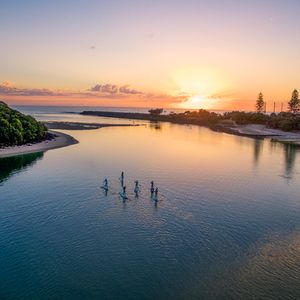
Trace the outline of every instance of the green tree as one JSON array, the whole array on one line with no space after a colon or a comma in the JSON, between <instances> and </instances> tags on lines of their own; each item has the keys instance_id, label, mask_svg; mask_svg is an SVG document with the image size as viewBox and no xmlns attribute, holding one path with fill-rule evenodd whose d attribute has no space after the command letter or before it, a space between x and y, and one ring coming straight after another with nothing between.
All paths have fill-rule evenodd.
<instances>
[{"instance_id":1,"label":"green tree","mask_svg":"<svg viewBox=\"0 0 300 300\"><path fill-rule=\"evenodd\" d=\"M256 102L256 111L259 113L263 113L264 109L264 107L265 103L263 98L263 94L260 92L258 96L258 98Z\"/></svg>"},{"instance_id":2,"label":"green tree","mask_svg":"<svg viewBox=\"0 0 300 300\"><path fill-rule=\"evenodd\" d=\"M288 107L290 112L294 114L299 112L300 108L299 92L295 89L292 94L291 100L288 103Z\"/></svg>"},{"instance_id":3,"label":"green tree","mask_svg":"<svg viewBox=\"0 0 300 300\"><path fill-rule=\"evenodd\" d=\"M45 139L47 134L47 128L41 123L37 121L31 116L27 116L19 112L8 107L5 103L0 101L0 147L5 146L20 145L26 143L37 142Z\"/></svg>"}]
</instances>

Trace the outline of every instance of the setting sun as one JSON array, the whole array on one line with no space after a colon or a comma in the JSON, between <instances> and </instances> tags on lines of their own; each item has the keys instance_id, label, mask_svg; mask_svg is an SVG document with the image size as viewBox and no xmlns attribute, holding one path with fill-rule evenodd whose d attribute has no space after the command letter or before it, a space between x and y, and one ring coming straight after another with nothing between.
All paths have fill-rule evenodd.
<instances>
[{"instance_id":1,"label":"setting sun","mask_svg":"<svg viewBox=\"0 0 300 300\"><path fill-rule=\"evenodd\" d=\"M193 109L211 109L216 104L217 100L215 99L209 99L208 97L197 95L193 95L195 96L192 96L186 101L182 103L181 103L180 107L182 108Z\"/></svg>"},{"instance_id":2,"label":"setting sun","mask_svg":"<svg viewBox=\"0 0 300 300\"><path fill-rule=\"evenodd\" d=\"M198 66L191 66L189 67L182 68L173 72L173 76L172 76L174 83L175 83L179 93L186 95L186 99L182 102L177 106L181 108L194 109L212 109L218 104L220 96L219 95L224 93L230 86L228 80L224 74L219 70L215 68L210 67Z\"/></svg>"}]
</instances>

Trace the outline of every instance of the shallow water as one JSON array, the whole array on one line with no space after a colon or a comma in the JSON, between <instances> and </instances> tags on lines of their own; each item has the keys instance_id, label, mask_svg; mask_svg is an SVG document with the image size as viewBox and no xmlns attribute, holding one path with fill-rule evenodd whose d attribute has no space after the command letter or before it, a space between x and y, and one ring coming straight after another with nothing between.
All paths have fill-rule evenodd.
<instances>
[{"instance_id":1,"label":"shallow water","mask_svg":"<svg viewBox=\"0 0 300 300\"><path fill-rule=\"evenodd\" d=\"M79 144L34 155L0 160L0 232L0 299L243 299L294 299L300 297L300 218L299 183L300 175L299 148L272 142L268 140L257 140L214 132L203 127L147 123L143 127L110 127L86 131L64 131L79 140ZM119 198L120 184L118 178L124 170L129 200L124 202ZM159 200L157 204L150 198L150 180L154 180L159 189ZM135 198L133 191L135 179L140 181L142 190L139 198ZM105 176L109 181L110 188L107 195L100 187ZM61 120L62 114L41 117ZM98 122L110 123L112 119L97 118ZM83 122L96 120L81 116ZM74 120L78 116L66 116L66 120Z\"/></svg>"}]
</instances>

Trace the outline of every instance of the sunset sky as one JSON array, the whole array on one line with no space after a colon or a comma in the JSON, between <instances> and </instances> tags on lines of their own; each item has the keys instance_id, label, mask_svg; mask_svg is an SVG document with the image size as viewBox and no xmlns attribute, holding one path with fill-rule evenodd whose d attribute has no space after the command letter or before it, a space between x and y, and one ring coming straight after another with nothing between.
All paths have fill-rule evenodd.
<instances>
[{"instance_id":1,"label":"sunset sky","mask_svg":"<svg viewBox=\"0 0 300 300\"><path fill-rule=\"evenodd\" d=\"M255 100L259 92L263 92L266 100L280 102L288 100L294 88L300 88L300 0L213 0L207 1L195 0L119 0L102 1L90 0L51 0L0 1L0 36L1 40L0 55L0 98L12 104L65 105L75 105L194 108L223 109L253 109Z\"/></svg>"}]
</instances>

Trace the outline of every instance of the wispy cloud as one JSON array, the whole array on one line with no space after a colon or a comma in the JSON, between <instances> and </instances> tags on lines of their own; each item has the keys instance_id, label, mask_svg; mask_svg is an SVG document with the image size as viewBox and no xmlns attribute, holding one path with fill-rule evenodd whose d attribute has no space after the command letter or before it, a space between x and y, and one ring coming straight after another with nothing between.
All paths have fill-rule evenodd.
<instances>
[{"instance_id":1,"label":"wispy cloud","mask_svg":"<svg viewBox=\"0 0 300 300\"><path fill-rule=\"evenodd\" d=\"M0 83L0 96L24 97L60 97L58 98L65 97L70 99L74 98L91 99L105 99L129 101L134 101L137 103L147 103L149 105L161 102L163 104L178 103L184 101L187 96L185 95L174 95L155 93L149 93L133 89L128 85L124 85L120 86L115 84L97 84L88 89L76 91L64 90L55 90L44 88L29 88L17 87L14 83L7 81Z\"/></svg>"}]
</instances>

